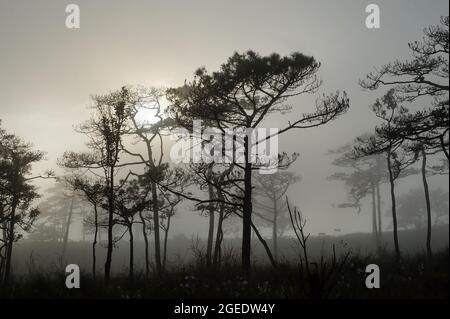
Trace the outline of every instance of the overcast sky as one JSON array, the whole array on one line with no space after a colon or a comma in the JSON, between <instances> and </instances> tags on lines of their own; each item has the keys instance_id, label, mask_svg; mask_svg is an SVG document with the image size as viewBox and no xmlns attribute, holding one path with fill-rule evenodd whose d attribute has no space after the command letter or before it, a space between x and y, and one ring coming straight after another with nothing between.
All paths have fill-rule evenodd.
<instances>
[{"instance_id":1,"label":"overcast sky","mask_svg":"<svg viewBox=\"0 0 450 319\"><path fill-rule=\"evenodd\" d=\"M446 0L422 1L405 0L389 1L205 1L142 1L132 0L46 1L0 0L0 117L4 128L33 143L37 148L48 152L47 161L37 166L37 170L56 167L56 159L66 150L82 150L85 140L73 130L73 126L87 119L91 94L102 94L126 84L152 86L178 86L191 77L195 69L202 66L214 72L234 51L242 52L251 49L262 54L277 52L284 55L297 51L313 56L322 63L320 75L324 83L320 92L344 90L349 94L351 104L349 113L327 126L310 130L292 131L280 138L280 150L300 152L300 157L291 169L302 175L303 181L291 189L290 194L293 202L299 206L307 217L310 231L332 233L334 228L341 228L343 232L371 230L369 204L358 217L354 210L335 209L331 206L345 199L345 191L340 183L327 181L325 177L333 172L327 151L347 143L358 135L372 129L376 122L369 109L375 98L382 95L384 91L365 93L357 84L373 67L408 56L407 42L421 39L423 27L438 23L441 15L448 14L449 8ZM197 213L181 212L182 217L174 222L174 231L206 233L203 222ZM367 29L365 25L365 6L370 3L379 4L381 12L381 29ZM67 29L65 25L65 6L70 3L78 4L81 10L81 29ZM316 96L308 96L290 101L295 106L290 118L309 109ZM288 117L275 117L266 125L283 127ZM434 179L431 187L445 185L448 178ZM420 187L420 177L413 177L407 187ZM387 208L389 200L386 193L384 200Z\"/></svg>"}]
</instances>

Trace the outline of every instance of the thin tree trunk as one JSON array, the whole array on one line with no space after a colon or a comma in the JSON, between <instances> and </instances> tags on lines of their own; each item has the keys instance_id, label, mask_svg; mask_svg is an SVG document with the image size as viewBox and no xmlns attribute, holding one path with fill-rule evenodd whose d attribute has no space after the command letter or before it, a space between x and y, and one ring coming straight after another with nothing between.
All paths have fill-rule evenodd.
<instances>
[{"instance_id":1,"label":"thin tree trunk","mask_svg":"<svg viewBox=\"0 0 450 319\"><path fill-rule=\"evenodd\" d=\"M380 184L379 179L376 184L376 189L377 203L378 221L378 238L379 243L378 245L380 249L382 245L382 226L381 207L381 201L380 188Z\"/></svg>"},{"instance_id":2,"label":"thin tree trunk","mask_svg":"<svg viewBox=\"0 0 450 319\"><path fill-rule=\"evenodd\" d=\"M150 271L149 262L149 247L148 238L146 230L146 222L143 216L142 212L143 211L139 212L140 219L142 223L142 232L144 241L145 253L145 260L146 278L148 279Z\"/></svg>"},{"instance_id":3,"label":"thin tree trunk","mask_svg":"<svg viewBox=\"0 0 450 319\"><path fill-rule=\"evenodd\" d=\"M243 213L242 248L242 265L244 273L248 276L250 275L251 261L251 245L252 223L252 165L250 161L250 146L248 141L249 137L245 135L244 140L245 159L244 180L244 192Z\"/></svg>"},{"instance_id":4,"label":"thin tree trunk","mask_svg":"<svg viewBox=\"0 0 450 319\"><path fill-rule=\"evenodd\" d=\"M98 214L96 205L94 205L94 224L95 222L94 228L94 239L92 245L92 257L93 255L92 268L93 277L95 280L96 276L96 248L98 233Z\"/></svg>"},{"instance_id":5,"label":"thin tree trunk","mask_svg":"<svg viewBox=\"0 0 450 319\"><path fill-rule=\"evenodd\" d=\"M6 223L4 214L3 207L0 206L0 221L2 224L2 234L3 246L0 247L0 282L2 282L4 271L6 256L2 254L6 248L7 238L7 223Z\"/></svg>"},{"instance_id":6,"label":"thin tree trunk","mask_svg":"<svg viewBox=\"0 0 450 319\"><path fill-rule=\"evenodd\" d=\"M375 188L375 184L372 180L371 184L372 204L372 233L374 238L375 246L377 246L378 242L378 235L377 233L378 229L377 225L377 221L376 200Z\"/></svg>"},{"instance_id":7,"label":"thin tree trunk","mask_svg":"<svg viewBox=\"0 0 450 319\"><path fill-rule=\"evenodd\" d=\"M276 267L277 264L275 259L273 256L267 243L261 235L256 227L252 221L251 226L254 232L262 244L267 254L272 265L272 266Z\"/></svg>"},{"instance_id":8,"label":"thin tree trunk","mask_svg":"<svg viewBox=\"0 0 450 319\"><path fill-rule=\"evenodd\" d=\"M171 214L169 214L167 218L167 223L164 236L163 252L163 256L162 267L163 271L165 270L167 258L167 252L168 236L170 228L171 218Z\"/></svg>"},{"instance_id":9,"label":"thin tree trunk","mask_svg":"<svg viewBox=\"0 0 450 319\"><path fill-rule=\"evenodd\" d=\"M425 194L427 213L427 239L426 241L427 255L429 258L432 256L431 241L431 209L429 191L428 184L426 176L426 165L427 161L426 154L424 148L422 148L422 177Z\"/></svg>"},{"instance_id":10,"label":"thin tree trunk","mask_svg":"<svg viewBox=\"0 0 450 319\"><path fill-rule=\"evenodd\" d=\"M449 153L447 149L446 148L444 139L444 135L442 135L441 134L440 139L441 146L445 155L447 159L448 162L449 160Z\"/></svg>"},{"instance_id":11,"label":"thin tree trunk","mask_svg":"<svg viewBox=\"0 0 450 319\"><path fill-rule=\"evenodd\" d=\"M152 196L153 208L153 216L154 228L155 254L155 258L156 270L158 275L161 274L162 269L160 245L159 219L159 214L158 199L156 185L152 180L151 185Z\"/></svg>"},{"instance_id":12,"label":"thin tree trunk","mask_svg":"<svg viewBox=\"0 0 450 319\"><path fill-rule=\"evenodd\" d=\"M391 162L391 151L392 150L388 149L387 162L389 174L390 189L392 208L393 230L393 232L395 251L398 258L400 257L400 251L398 239L398 229L396 211L396 205L394 177L393 174Z\"/></svg>"},{"instance_id":13,"label":"thin tree trunk","mask_svg":"<svg viewBox=\"0 0 450 319\"><path fill-rule=\"evenodd\" d=\"M86 217L86 211L83 211L82 216L82 221L83 219L82 226L82 241L85 242L86 240L86 229L84 221Z\"/></svg>"},{"instance_id":14,"label":"thin tree trunk","mask_svg":"<svg viewBox=\"0 0 450 319\"><path fill-rule=\"evenodd\" d=\"M111 270L112 257L113 243L113 230L114 208L114 169L115 168L111 167L110 172L109 188L108 201L108 215L107 248L107 255L105 263L105 268L104 272L105 280L109 282Z\"/></svg>"},{"instance_id":15,"label":"thin tree trunk","mask_svg":"<svg viewBox=\"0 0 450 319\"><path fill-rule=\"evenodd\" d=\"M134 240L132 226L133 225L131 222L129 226L128 224L129 240L129 278L132 280L134 277Z\"/></svg>"},{"instance_id":16,"label":"thin tree trunk","mask_svg":"<svg viewBox=\"0 0 450 319\"><path fill-rule=\"evenodd\" d=\"M216 269L220 262L221 250L221 246L223 238L223 231L222 226L223 228L224 212L224 206L222 202L219 207L219 216L216 234L215 244L214 251L213 261L213 265ZM218 198L223 201L223 197L219 190Z\"/></svg>"},{"instance_id":17,"label":"thin tree trunk","mask_svg":"<svg viewBox=\"0 0 450 319\"><path fill-rule=\"evenodd\" d=\"M207 245L206 256L207 266L211 266L212 262L212 251L213 247L214 229L215 224L214 207L214 203L210 201L209 208L209 227L208 232ZM208 185L209 199L212 200L214 199L214 190L212 185Z\"/></svg>"},{"instance_id":18,"label":"thin tree trunk","mask_svg":"<svg viewBox=\"0 0 450 319\"><path fill-rule=\"evenodd\" d=\"M6 255L6 262L5 267L4 280L5 284L8 284L10 277L11 272L12 254L13 247L14 241L15 219L15 214L18 203L15 197L14 197L11 209L8 236Z\"/></svg>"},{"instance_id":19,"label":"thin tree trunk","mask_svg":"<svg viewBox=\"0 0 450 319\"><path fill-rule=\"evenodd\" d=\"M273 231L272 237L273 245L274 258L277 262L278 258L278 254L277 231L277 220L278 216L277 205L277 201L275 197L274 199L274 212L273 223L273 227L272 231Z\"/></svg>"}]
</instances>

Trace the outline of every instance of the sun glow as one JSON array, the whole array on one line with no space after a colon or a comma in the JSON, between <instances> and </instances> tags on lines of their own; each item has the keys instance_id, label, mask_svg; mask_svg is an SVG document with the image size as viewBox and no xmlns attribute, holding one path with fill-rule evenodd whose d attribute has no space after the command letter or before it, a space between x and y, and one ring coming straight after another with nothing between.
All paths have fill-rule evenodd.
<instances>
[{"instance_id":1,"label":"sun glow","mask_svg":"<svg viewBox=\"0 0 450 319\"><path fill-rule=\"evenodd\" d=\"M139 124L144 125L151 125L156 123L161 120L160 119L157 115L157 110L155 109L141 108L136 115L136 120Z\"/></svg>"}]
</instances>

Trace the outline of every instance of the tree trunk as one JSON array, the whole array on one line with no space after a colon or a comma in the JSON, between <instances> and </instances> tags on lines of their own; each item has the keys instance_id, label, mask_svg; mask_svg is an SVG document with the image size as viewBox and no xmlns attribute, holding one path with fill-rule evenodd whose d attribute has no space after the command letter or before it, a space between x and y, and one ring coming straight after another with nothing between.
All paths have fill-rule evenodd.
<instances>
[{"instance_id":1,"label":"tree trunk","mask_svg":"<svg viewBox=\"0 0 450 319\"><path fill-rule=\"evenodd\" d=\"M109 186L108 203L108 215L107 248L107 255L105 265L104 275L107 282L110 278L112 258L113 242L113 233L114 211L114 169L115 168L111 167L110 172Z\"/></svg>"},{"instance_id":2,"label":"tree trunk","mask_svg":"<svg viewBox=\"0 0 450 319\"><path fill-rule=\"evenodd\" d=\"M244 191L243 214L242 253L242 265L244 273L248 276L250 275L251 261L251 250L252 218L252 165L250 161L250 145L248 136L245 136L244 139L245 160L244 179Z\"/></svg>"},{"instance_id":3,"label":"tree trunk","mask_svg":"<svg viewBox=\"0 0 450 319\"><path fill-rule=\"evenodd\" d=\"M400 252L398 238L398 229L396 211L396 205L394 177L393 174L391 162L391 151L389 148L387 158L387 162L389 174L390 189L392 208L393 230L394 243L396 255L399 259L400 255Z\"/></svg>"},{"instance_id":4,"label":"tree trunk","mask_svg":"<svg viewBox=\"0 0 450 319\"><path fill-rule=\"evenodd\" d=\"M214 207L214 203L210 201L209 208L209 225L207 243L206 258L207 266L211 266L212 262L212 251L213 247L214 229L215 224ZM214 189L212 185L208 185L209 198L210 200L214 200Z\"/></svg>"},{"instance_id":5,"label":"tree trunk","mask_svg":"<svg viewBox=\"0 0 450 319\"><path fill-rule=\"evenodd\" d=\"M92 254L93 258L92 263L92 270L94 280L96 277L96 248L98 233L98 214L96 205L94 205L94 224L95 222L94 229L94 239L92 245Z\"/></svg>"},{"instance_id":6,"label":"tree trunk","mask_svg":"<svg viewBox=\"0 0 450 319\"><path fill-rule=\"evenodd\" d=\"M12 254L13 247L14 241L15 219L15 214L18 203L16 198L14 197L11 208L9 227L8 234L8 238L6 250L6 260L4 278L4 284L8 284L10 277L11 272Z\"/></svg>"},{"instance_id":7,"label":"tree trunk","mask_svg":"<svg viewBox=\"0 0 450 319\"><path fill-rule=\"evenodd\" d=\"M84 221L86 217L86 212L87 211L83 210L82 217L82 241L85 242L86 240L86 229Z\"/></svg>"},{"instance_id":8,"label":"tree trunk","mask_svg":"<svg viewBox=\"0 0 450 319\"><path fill-rule=\"evenodd\" d=\"M3 278L6 259L6 256L2 254L6 248L7 238L7 223L5 219L3 208L4 207L0 206L0 221L2 224L2 236L3 246L0 247L0 282L1 284Z\"/></svg>"},{"instance_id":9,"label":"tree trunk","mask_svg":"<svg viewBox=\"0 0 450 319\"><path fill-rule=\"evenodd\" d=\"M428 184L426 176L426 165L427 161L426 154L424 149L423 147L421 151L422 155L422 177L425 194L427 213L427 239L426 241L427 255L429 258L432 256L431 241L431 209L429 191Z\"/></svg>"},{"instance_id":10,"label":"tree trunk","mask_svg":"<svg viewBox=\"0 0 450 319\"><path fill-rule=\"evenodd\" d=\"M142 211L139 212L140 219L142 223L142 232L144 241L145 255L145 263L146 277L148 280L150 270L149 263L149 249L148 238L146 230L146 222L143 216Z\"/></svg>"},{"instance_id":11,"label":"tree trunk","mask_svg":"<svg viewBox=\"0 0 450 319\"><path fill-rule=\"evenodd\" d=\"M258 238L262 244L267 254L272 265L272 266L276 267L276 261L271 252L269 247L264 239L260 234L258 230L252 221L251 226L255 234Z\"/></svg>"},{"instance_id":12,"label":"tree trunk","mask_svg":"<svg viewBox=\"0 0 450 319\"><path fill-rule=\"evenodd\" d=\"M129 238L129 278L132 280L134 277L134 241L132 225L134 224L130 223L128 226Z\"/></svg>"},{"instance_id":13,"label":"tree trunk","mask_svg":"<svg viewBox=\"0 0 450 319\"><path fill-rule=\"evenodd\" d=\"M221 256L221 247L223 239L223 231L222 227L223 223L223 212L219 213L219 217L217 229L215 244L213 260L213 264L216 269L217 267L218 265L219 267Z\"/></svg>"},{"instance_id":14,"label":"tree trunk","mask_svg":"<svg viewBox=\"0 0 450 319\"><path fill-rule=\"evenodd\" d=\"M273 231L272 237L273 245L274 259L277 260L278 260L278 246L277 239L278 235L277 231L277 220L278 216L277 205L277 201L275 197L274 200L274 208L273 227L272 231Z\"/></svg>"},{"instance_id":15,"label":"tree trunk","mask_svg":"<svg viewBox=\"0 0 450 319\"><path fill-rule=\"evenodd\" d=\"M171 214L169 214L167 218L167 223L164 236L163 253L162 269L165 270L167 258L167 252L168 236L170 228L171 218Z\"/></svg>"},{"instance_id":16,"label":"tree trunk","mask_svg":"<svg viewBox=\"0 0 450 319\"><path fill-rule=\"evenodd\" d=\"M372 204L372 232L374 240L375 246L376 247L378 243L378 236L377 231L378 233L377 220L376 202L375 185L375 184L372 180L371 184Z\"/></svg>"},{"instance_id":17,"label":"tree trunk","mask_svg":"<svg viewBox=\"0 0 450 319\"><path fill-rule=\"evenodd\" d=\"M378 180L376 184L376 189L377 203L378 221L378 240L379 242L378 245L380 249L382 245L382 223L381 208L381 204L380 185L380 181Z\"/></svg>"},{"instance_id":18,"label":"tree trunk","mask_svg":"<svg viewBox=\"0 0 450 319\"><path fill-rule=\"evenodd\" d=\"M153 207L153 219L154 225L155 257L156 271L158 275L161 274L162 269L161 256L160 248L159 215L158 198L157 194L156 183L152 181L151 184L152 197Z\"/></svg>"},{"instance_id":19,"label":"tree trunk","mask_svg":"<svg viewBox=\"0 0 450 319\"><path fill-rule=\"evenodd\" d=\"M70 205L69 212L66 223L63 241L62 256L62 262L65 263L66 261L66 256L67 246L72 218L73 209L75 197L75 192L73 192Z\"/></svg>"},{"instance_id":20,"label":"tree trunk","mask_svg":"<svg viewBox=\"0 0 450 319\"><path fill-rule=\"evenodd\" d=\"M222 226L223 228L224 212L224 205L222 202L219 207L219 216L216 234L215 245L214 249L213 264L213 265L216 269L220 263L221 251L221 246L223 238L223 231ZM223 197L219 190L218 198L223 201Z\"/></svg>"},{"instance_id":21,"label":"tree trunk","mask_svg":"<svg viewBox=\"0 0 450 319\"><path fill-rule=\"evenodd\" d=\"M449 153L447 149L446 148L445 144L444 135L442 135L441 134L440 139L441 146L445 155L447 159L448 162L449 160Z\"/></svg>"}]
</instances>

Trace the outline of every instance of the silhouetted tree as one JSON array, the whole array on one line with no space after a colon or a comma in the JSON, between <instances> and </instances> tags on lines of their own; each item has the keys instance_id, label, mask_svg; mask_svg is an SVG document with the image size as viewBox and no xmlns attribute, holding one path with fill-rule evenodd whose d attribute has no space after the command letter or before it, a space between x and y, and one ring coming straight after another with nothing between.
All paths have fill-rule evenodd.
<instances>
[{"instance_id":1,"label":"silhouetted tree","mask_svg":"<svg viewBox=\"0 0 450 319\"><path fill-rule=\"evenodd\" d=\"M122 145L122 149L129 155L139 159L140 163L144 164L144 173L140 174L134 173L132 174L140 178L147 176L141 182L146 181L150 189L152 200L152 213L155 253L155 258L156 270L159 275L162 271L161 246L159 221L161 213L159 203L163 200L158 192L157 183L164 176L165 172L169 167L168 163L163 162L164 153L163 150L163 136L172 122L170 118L164 117L164 111L161 104L161 100L164 95L164 91L154 88L147 89L141 88L132 91L135 101L130 108L130 116L131 122L130 133L145 145L145 153L134 152L128 147ZM147 121L138 121L138 114L143 111L149 111L153 112L153 117L157 120L155 124ZM145 219L142 217L143 227L146 228ZM144 230L144 238L147 244L146 233Z\"/></svg>"},{"instance_id":2,"label":"silhouetted tree","mask_svg":"<svg viewBox=\"0 0 450 319\"><path fill-rule=\"evenodd\" d=\"M150 206L151 201L148 197L149 189L142 189L137 180L132 180L127 182L123 188L119 190L116 196L116 202L119 220L118 223L126 227L129 239L129 275L130 279L134 279L134 241L133 226L135 223L135 217Z\"/></svg>"},{"instance_id":3,"label":"silhouetted tree","mask_svg":"<svg viewBox=\"0 0 450 319\"><path fill-rule=\"evenodd\" d=\"M300 53L295 53L287 57L281 57L277 54L263 57L252 51L242 54L235 53L226 63L222 65L220 71L210 74L203 68L199 69L195 74L194 80L180 88L168 90L168 98L172 103L170 110L177 122L188 127L193 119L201 119L221 130L237 128L254 129L272 112L287 112L291 108L284 103L288 98L303 94L316 92L321 82L315 77L320 65L313 57L306 56ZM337 93L324 98L316 103L316 112L306 113L298 119L290 122L275 134L253 141L250 135L244 136L244 165L234 162L235 168L243 171L239 181L243 191L243 197L238 204L242 212L243 221L242 234L242 265L246 273L250 274L251 234L252 228L255 229L252 220L253 207L252 202L252 171L263 166L252 163L250 151L253 144L265 142L274 137L295 128L303 128L316 127L329 122L348 109L348 98ZM286 160L286 156L282 156L279 161ZM216 198L214 202L221 202Z\"/></svg>"},{"instance_id":4,"label":"silhouetted tree","mask_svg":"<svg viewBox=\"0 0 450 319\"><path fill-rule=\"evenodd\" d=\"M164 232L163 252L162 263L162 267L164 271L167 263L168 243L168 238L172 219L176 212L176 207L183 199L179 196L174 195L168 192L164 192L161 188L160 191L164 199L164 204L161 209L162 214L161 215L160 223L160 227Z\"/></svg>"},{"instance_id":5,"label":"silhouetted tree","mask_svg":"<svg viewBox=\"0 0 450 319\"><path fill-rule=\"evenodd\" d=\"M101 173L106 182L108 221L108 234L107 253L104 272L105 280L110 280L113 244L113 232L115 208L115 192L124 185L116 185L116 177L118 169L123 165L120 162L120 156L123 151L121 146L124 136L127 132L130 115L130 105L134 103L133 97L125 86L120 89L105 95L92 96L94 103L92 107L93 113L90 119L85 123L78 127L78 131L89 138L87 146L90 151L86 153L65 152L60 162L63 167L74 169L96 170Z\"/></svg>"},{"instance_id":6,"label":"silhouetted tree","mask_svg":"<svg viewBox=\"0 0 450 319\"><path fill-rule=\"evenodd\" d=\"M414 172L405 170L416 161L417 155L412 156L411 153L404 149L404 144L405 140L402 135L397 134L396 127L396 123L402 119L409 111L399 104L395 94L395 90L391 89L380 99L376 101L372 108L376 116L384 122L375 128L375 134L358 138L359 145L355 145L356 156L358 157L383 153L386 154L392 208L393 230L395 251L398 257L400 257L400 250L398 240L395 189L395 182L398 178Z\"/></svg>"},{"instance_id":7,"label":"silhouetted tree","mask_svg":"<svg viewBox=\"0 0 450 319\"><path fill-rule=\"evenodd\" d=\"M94 230L92 246L92 269L93 277L96 278L96 246L99 239L99 230L102 223L107 225L107 220L106 216L99 216L102 208L108 206L104 203L107 201L107 191L105 183L100 179L95 179L74 175L65 178L66 182L71 185L74 190L82 193L86 199L91 205L93 209L93 216L88 215L84 221L83 219L84 224L92 225L93 223ZM106 222L99 222L106 218Z\"/></svg>"},{"instance_id":8,"label":"silhouetted tree","mask_svg":"<svg viewBox=\"0 0 450 319\"><path fill-rule=\"evenodd\" d=\"M40 161L44 158L44 152L33 150L31 144L26 143L16 136L8 133L0 128L0 222L2 230L2 244L0 247L0 255L2 255L2 259L0 272L4 283L8 283L10 278L11 272L12 255L14 243L23 237L23 232L29 232L35 220L39 213L38 209L31 206L34 200L40 197L36 191L36 187L29 182L38 178L53 178L53 172L49 171L43 176L31 176L32 165ZM4 255L1 250L5 250Z\"/></svg>"},{"instance_id":9,"label":"silhouetted tree","mask_svg":"<svg viewBox=\"0 0 450 319\"><path fill-rule=\"evenodd\" d=\"M441 25L430 26L424 30L424 36L422 40L409 43L413 59L404 61L397 61L383 66L378 70L368 74L365 80L361 81L361 85L366 89L374 90L382 86L389 86L395 90L397 98L400 102L412 102L417 101L424 105L423 98L429 98L424 102L430 106L409 114L397 122L397 133L405 139L433 144L443 152L448 160L449 156L448 148L449 144L449 26L449 16L441 17Z\"/></svg>"}]
</instances>

